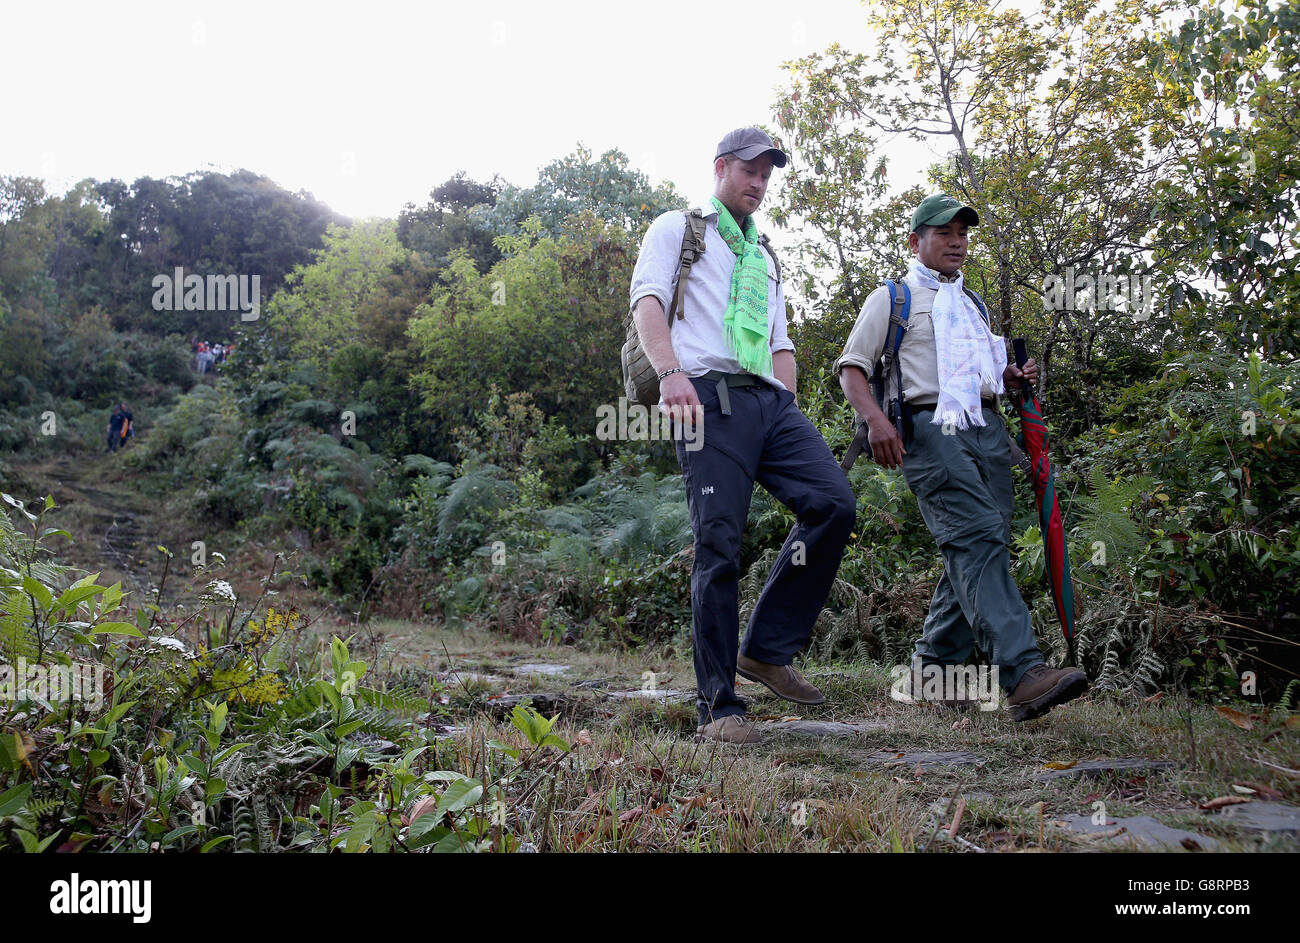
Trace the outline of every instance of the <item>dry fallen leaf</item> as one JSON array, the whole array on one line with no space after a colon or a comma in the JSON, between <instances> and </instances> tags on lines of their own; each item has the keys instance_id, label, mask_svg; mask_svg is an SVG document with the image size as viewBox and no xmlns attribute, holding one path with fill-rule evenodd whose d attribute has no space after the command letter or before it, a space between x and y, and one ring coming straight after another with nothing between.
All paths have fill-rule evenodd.
<instances>
[{"instance_id":1,"label":"dry fallen leaf","mask_svg":"<svg viewBox=\"0 0 1300 943\"><path fill-rule=\"evenodd\" d=\"M575 745L588 746L592 745L593 741L589 731L585 728L577 732L575 739Z\"/></svg>"},{"instance_id":2,"label":"dry fallen leaf","mask_svg":"<svg viewBox=\"0 0 1300 943\"><path fill-rule=\"evenodd\" d=\"M1252 781L1248 781L1240 784L1241 787L1249 788L1262 798L1275 801L1279 801L1285 799L1282 793L1268 786Z\"/></svg>"},{"instance_id":3,"label":"dry fallen leaf","mask_svg":"<svg viewBox=\"0 0 1300 943\"><path fill-rule=\"evenodd\" d=\"M1234 783L1231 788L1236 792L1241 794L1250 795L1256 794L1256 790L1248 787L1242 786Z\"/></svg>"},{"instance_id":4,"label":"dry fallen leaf","mask_svg":"<svg viewBox=\"0 0 1300 943\"><path fill-rule=\"evenodd\" d=\"M644 815L644 810L641 806L637 806L622 813L619 817L620 824L625 825L634 823Z\"/></svg>"},{"instance_id":5,"label":"dry fallen leaf","mask_svg":"<svg viewBox=\"0 0 1300 943\"><path fill-rule=\"evenodd\" d=\"M1252 730L1254 725L1250 717L1234 709L1223 706L1216 706L1215 710L1239 728L1247 731Z\"/></svg>"},{"instance_id":6,"label":"dry fallen leaf","mask_svg":"<svg viewBox=\"0 0 1300 943\"><path fill-rule=\"evenodd\" d=\"M1065 770L1070 769L1077 765L1078 761L1077 759L1066 762L1048 762L1043 765L1043 769L1054 770Z\"/></svg>"},{"instance_id":7,"label":"dry fallen leaf","mask_svg":"<svg viewBox=\"0 0 1300 943\"><path fill-rule=\"evenodd\" d=\"M1162 700L1163 696L1163 692L1156 692L1156 693L1144 699L1144 703L1151 704L1155 704Z\"/></svg>"},{"instance_id":8,"label":"dry fallen leaf","mask_svg":"<svg viewBox=\"0 0 1300 943\"><path fill-rule=\"evenodd\" d=\"M1210 800L1200 805L1200 808L1208 811L1232 805L1244 803L1252 801L1244 796L1221 796Z\"/></svg>"},{"instance_id":9,"label":"dry fallen leaf","mask_svg":"<svg viewBox=\"0 0 1300 943\"><path fill-rule=\"evenodd\" d=\"M403 824L408 826L415 822L422 814L436 812L438 801L438 796L426 796L416 802L408 812L402 818Z\"/></svg>"},{"instance_id":10,"label":"dry fallen leaf","mask_svg":"<svg viewBox=\"0 0 1300 943\"><path fill-rule=\"evenodd\" d=\"M1300 714L1292 714L1287 717L1285 721L1285 727L1289 729L1300 729Z\"/></svg>"}]
</instances>

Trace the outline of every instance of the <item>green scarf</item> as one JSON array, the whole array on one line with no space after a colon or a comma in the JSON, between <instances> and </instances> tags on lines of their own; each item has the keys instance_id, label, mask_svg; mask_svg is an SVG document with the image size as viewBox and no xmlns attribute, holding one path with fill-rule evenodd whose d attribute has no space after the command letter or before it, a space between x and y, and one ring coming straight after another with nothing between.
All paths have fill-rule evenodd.
<instances>
[{"instance_id":1,"label":"green scarf","mask_svg":"<svg viewBox=\"0 0 1300 943\"><path fill-rule=\"evenodd\" d=\"M743 233L726 206L715 197L710 200L718 212L718 233L738 258L733 269L730 294L724 317L727 338L736 359L744 370L758 375L772 375L772 368L768 322L768 276L766 259L758 243L758 233L751 216L746 218L746 227Z\"/></svg>"}]
</instances>

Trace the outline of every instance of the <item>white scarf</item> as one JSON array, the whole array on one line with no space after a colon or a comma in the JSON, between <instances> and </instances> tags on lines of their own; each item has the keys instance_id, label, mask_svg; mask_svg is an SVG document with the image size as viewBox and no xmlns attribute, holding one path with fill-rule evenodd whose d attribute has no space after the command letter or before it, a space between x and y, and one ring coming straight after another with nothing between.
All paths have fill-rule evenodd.
<instances>
[{"instance_id":1,"label":"white scarf","mask_svg":"<svg viewBox=\"0 0 1300 943\"><path fill-rule=\"evenodd\" d=\"M963 277L959 274L954 281L940 281L937 273L914 259L906 280L913 285L937 290L931 314L935 337L939 385L939 395L932 424L953 423L957 429L965 429L969 424L984 426L981 404L981 387L987 385L1000 395L1003 391L1003 372L1008 362L1004 339L991 332L974 303L963 291Z\"/></svg>"}]
</instances>

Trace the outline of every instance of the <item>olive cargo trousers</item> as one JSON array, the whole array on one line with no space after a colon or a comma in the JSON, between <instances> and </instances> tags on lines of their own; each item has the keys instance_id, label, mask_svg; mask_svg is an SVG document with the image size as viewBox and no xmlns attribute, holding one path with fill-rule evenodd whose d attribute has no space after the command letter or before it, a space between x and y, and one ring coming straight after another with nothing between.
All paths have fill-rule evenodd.
<instances>
[{"instance_id":1,"label":"olive cargo trousers","mask_svg":"<svg viewBox=\"0 0 1300 943\"><path fill-rule=\"evenodd\" d=\"M976 646L998 669L999 684L1007 693L1013 691L1027 669L1045 660L1037 646L1030 615L1010 573L1009 544L1013 503L1010 449L1005 423L998 409L986 406L982 411L986 426L969 426L964 430L933 424L933 408L914 408L913 434L903 464L904 477L917 499L923 517L938 545L945 565L914 653L925 664L953 665L963 663Z\"/></svg>"}]
</instances>

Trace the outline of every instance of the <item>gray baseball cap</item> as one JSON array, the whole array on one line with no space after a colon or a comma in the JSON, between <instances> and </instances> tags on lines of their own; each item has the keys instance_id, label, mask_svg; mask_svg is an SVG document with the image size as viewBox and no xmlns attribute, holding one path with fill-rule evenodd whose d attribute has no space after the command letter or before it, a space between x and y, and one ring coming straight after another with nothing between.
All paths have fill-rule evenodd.
<instances>
[{"instance_id":1,"label":"gray baseball cap","mask_svg":"<svg viewBox=\"0 0 1300 943\"><path fill-rule=\"evenodd\" d=\"M769 154L775 167L784 167L787 163L787 156L783 151L776 147L770 137L761 129L753 127L746 127L731 131L720 141L715 159L729 153L735 154L743 160L751 160L765 153Z\"/></svg>"}]
</instances>

